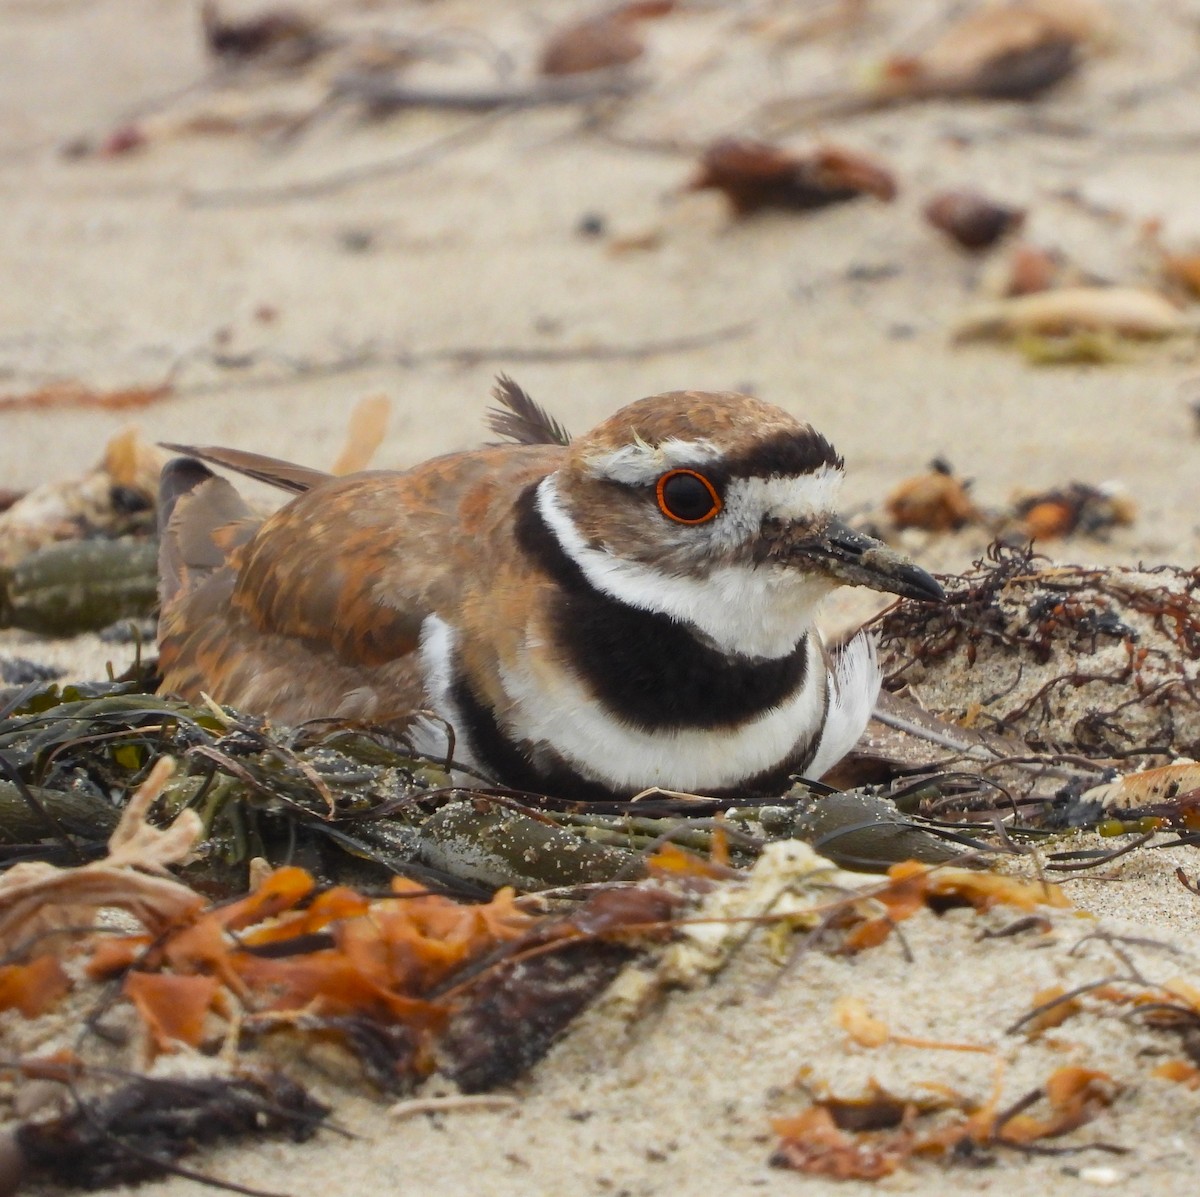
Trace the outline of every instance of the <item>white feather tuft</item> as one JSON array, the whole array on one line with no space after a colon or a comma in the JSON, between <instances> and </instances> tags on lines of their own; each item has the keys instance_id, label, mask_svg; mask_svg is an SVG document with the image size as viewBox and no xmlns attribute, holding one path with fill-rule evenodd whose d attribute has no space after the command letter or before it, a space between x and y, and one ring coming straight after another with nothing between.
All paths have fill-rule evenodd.
<instances>
[{"instance_id":1,"label":"white feather tuft","mask_svg":"<svg viewBox=\"0 0 1200 1197\"><path fill-rule=\"evenodd\" d=\"M825 725L817 751L805 774L807 778L818 779L853 749L865 730L876 704L882 680L874 637L869 632L860 632L835 658L834 667L828 675L829 703Z\"/></svg>"}]
</instances>

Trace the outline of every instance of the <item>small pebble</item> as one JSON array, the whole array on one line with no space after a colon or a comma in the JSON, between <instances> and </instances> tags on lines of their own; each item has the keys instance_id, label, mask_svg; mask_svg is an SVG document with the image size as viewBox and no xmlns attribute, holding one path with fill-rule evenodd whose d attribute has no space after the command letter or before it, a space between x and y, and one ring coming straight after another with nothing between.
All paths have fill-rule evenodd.
<instances>
[{"instance_id":1,"label":"small pebble","mask_svg":"<svg viewBox=\"0 0 1200 1197\"><path fill-rule=\"evenodd\" d=\"M590 238L600 238L606 234L606 218L600 213L590 212L581 216L576 226L576 231L579 236Z\"/></svg>"}]
</instances>

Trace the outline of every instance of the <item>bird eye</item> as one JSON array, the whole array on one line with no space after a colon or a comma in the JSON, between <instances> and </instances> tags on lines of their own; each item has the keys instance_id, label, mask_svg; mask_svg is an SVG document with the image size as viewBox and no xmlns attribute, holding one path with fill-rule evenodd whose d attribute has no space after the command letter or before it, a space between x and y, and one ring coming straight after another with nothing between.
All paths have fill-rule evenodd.
<instances>
[{"instance_id":1,"label":"bird eye","mask_svg":"<svg viewBox=\"0 0 1200 1197\"><path fill-rule=\"evenodd\" d=\"M713 484L704 476L691 470L679 469L670 471L659 478L656 488L656 495L659 507L663 514L676 521L688 524L699 524L714 518L721 510L722 502Z\"/></svg>"}]
</instances>

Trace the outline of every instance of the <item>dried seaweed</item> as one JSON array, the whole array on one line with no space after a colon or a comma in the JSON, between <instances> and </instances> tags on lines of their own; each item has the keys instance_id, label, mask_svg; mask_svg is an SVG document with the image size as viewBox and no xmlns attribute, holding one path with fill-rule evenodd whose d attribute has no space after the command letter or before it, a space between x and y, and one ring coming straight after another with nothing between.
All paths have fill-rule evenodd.
<instances>
[{"instance_id":1,"label":"dried seaweed","mask_svg":"<svg viewBox=\"0 0 1200 1197\"><path fill-rule=\"evenodd\" d=\"M146 679L86 687L34 686L0 722L0 752L29 794L0 785L0 858L62 861L65 853L94 859L115 819L110 795L136 789L153 761L165 753L180 760L180 773L169 782L154 817L165 821L184 807L198 811L206 828L203 849L184 875L210 893L241 892L252 857L274 864L300 863L320 876L378 885L397 873L461 896L479 898L506 884L529 890L643 876L649 855L669 841L708 854L713 842L712 818L728 808L729 800L650 794L632 803L575 801L485 786L465 789L452 785L443 765L420 758L392 733L324 720L296 729L276 728L249 716L139 692ZM946 832L897 813L885 798L843 796L839 804L822 810L812 797L823 790L813 782L777 799L749 801L730 828L733 862L749 863L764 840L795 835L817 836L832 857L877 870L907 856L939 861L956 851L939 842Z\"/></svg>"},{"instance_id":2,"label":"dried seaweed","mask_svg":"<svg viewBox=\"0 0 1200 1197\"><path fill-rule=\"evenodd\" d=\"M888 687L914 686L931 706L957 719L1020 735L1035 752L1056 752L1112 762L1129 753L1194 756L1200 753L1200 706L1197 683L1200 654L1200 571L1163 566L1153 570L1128 570L1049 565L1031 551L997 545L965 575L947 580L947 603L934 609L901 603L878 622Z\"/></svg>"},{"instance_id":3,"label":"dried seaweed","mask_svg":"<svg viewBox=\"0 0 1200 1197\"><path fill-rule=\"evenodd\" d=\"M173 1171L174 1161L204 1145L280 1135L301 1143L314 1135L330 1111L299 1084L279 1073L246 1071L233 1077L163 1078L136 1076L101 1098L78 1099L74 1109L59 1118L22 1123L14 1133L27 1177L88 1190L135 1183Z\"/></svg>"}]
</instances>

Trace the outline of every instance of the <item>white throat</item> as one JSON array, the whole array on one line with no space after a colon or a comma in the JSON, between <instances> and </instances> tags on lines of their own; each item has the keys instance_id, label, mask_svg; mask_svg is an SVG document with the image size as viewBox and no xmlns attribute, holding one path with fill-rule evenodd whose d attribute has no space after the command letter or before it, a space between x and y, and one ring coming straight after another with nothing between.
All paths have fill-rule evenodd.
<instances>
[{"instance_id":1,"label":"white throat","mask_svg":"<svg viewBox=\"0 0 1200 1197\"><path fill-rule=\"evenodd\" d=\"M774 659L790 654L812 627L818 606L832 585L820 576L805 580L796 570L773 564L720 566L702 578L680 576L619 557L604 548L593 548L585 542L557 492L555 475L550 475L538 485L537 508L564 552L577 565L594 588L628 605L663 614L693 626L721 651L753 658Z\"/></svg>"}]
</instances>

